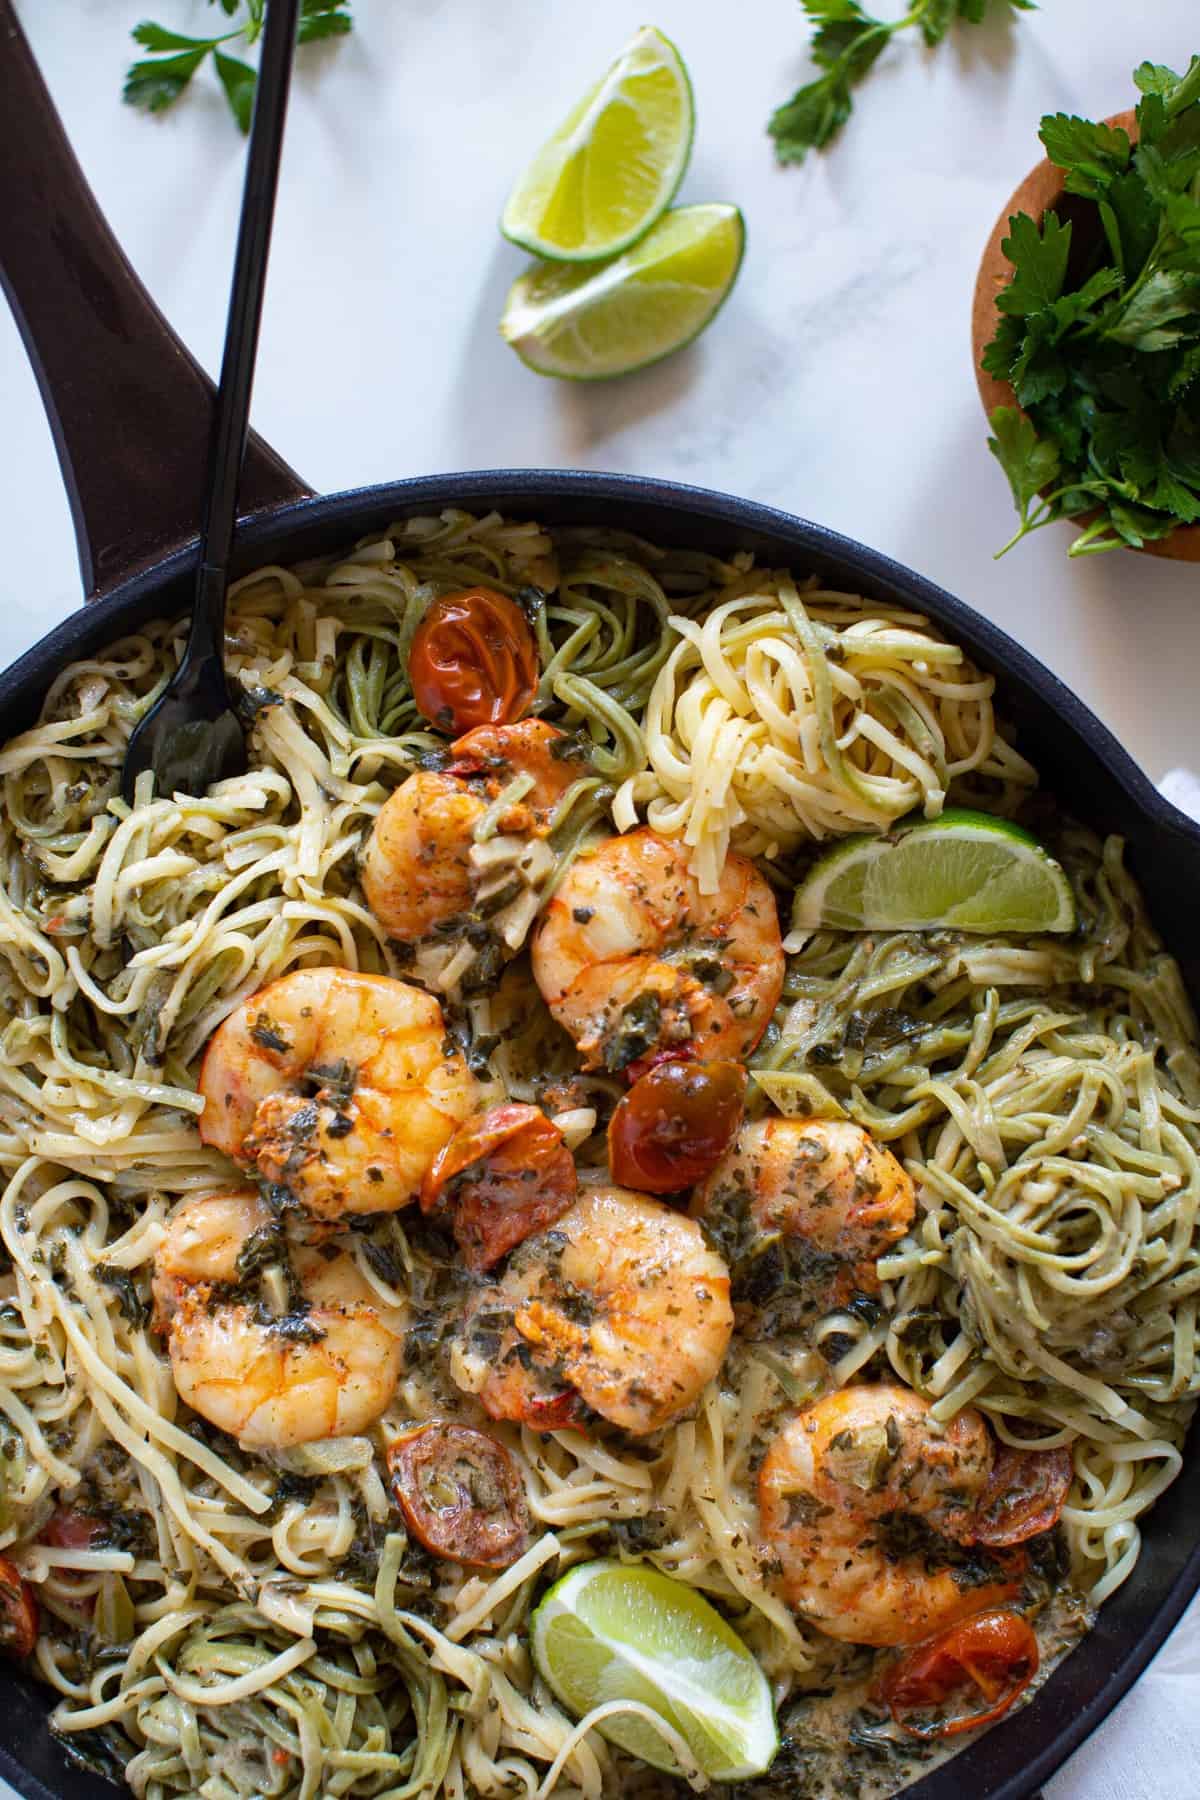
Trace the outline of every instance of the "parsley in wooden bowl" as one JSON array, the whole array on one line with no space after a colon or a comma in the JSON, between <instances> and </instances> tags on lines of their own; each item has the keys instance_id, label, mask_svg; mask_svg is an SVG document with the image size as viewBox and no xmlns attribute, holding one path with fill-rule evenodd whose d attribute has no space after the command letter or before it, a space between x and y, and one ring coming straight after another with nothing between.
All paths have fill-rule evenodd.
<instances>
[{"instance_id":1,"label":"parsley in wooden bowl","mask_svg":"<svg viewBox=\"0 0 1200 1800\"><path fill-rule=\"evenodd\" d=\"M1079 556L1125 546L1180 560L1200 561L1200 57L1194 57L1185 76L1146 62L1133 75L1142 97L1135 111L1097 123L1060 114L1044 117L1039 134L1048 155L1014 193L985 250L974 294L973 355L981 393L994 432L988 443L1009 479L1021 524L1011 543L1057 518L1071 519L1078 529L1068 554Z\"/></svg>"}]
</instances>

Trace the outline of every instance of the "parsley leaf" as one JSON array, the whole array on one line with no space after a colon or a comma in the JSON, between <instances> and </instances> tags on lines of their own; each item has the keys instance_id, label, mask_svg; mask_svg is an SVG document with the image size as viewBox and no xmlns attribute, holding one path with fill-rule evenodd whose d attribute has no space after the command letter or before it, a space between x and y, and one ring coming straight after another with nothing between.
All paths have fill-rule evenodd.
<instances>
[{"instance_id":1,"label":"parsley leaf","mask_svg":"<svg viewBox=\"0 0 1200 1800\"><path fill-rule=\"evenodd\" d=\"M209 47L205 47L183 54L138 62L128 70L123 92L125 102L153 112L162 111L177 100L207 55Z\"/></svg>"},{"instance_id":2,"label":"parsley leaf","mask_svg":"<svg viewBox=\"0 0 1200 1800\"><path fill-rule=\"evenodd\" d=\"M1156 65L1146 61L1133 71L1134 83L1143 95L1155 95L1163 97L1173 91L1179 79L1175 72L1163 65Z\"/></svg>"},{"instance_id":3,"label":"parsley leaf","mask_svg":"<svg viewBox=\"0 0 1200 1800\"><path fill-rule=\"evenodd\" d=\"M872 16L855 0L800 0L805 13L817 28L809 48L812 58L822 73L774 111L768 126L780 163L801 162L809 150L823 148L847 122L853 109L853 89L864 79L894 34L916 28L927 46L934 47L942 42L955 21L981 24L990 7L1013 12L1035 10L1035 0L912 0L904 16L886 22Z\"/></svg>"},{"instance_id":4,"label":"parsley leaf","mask_svg":"<svg viewBox=\"0 0 1200 1800\"><path fill-rule=\"evenodd\" d=\"M854 0L801 0L807 14L819 24L811 46L812 59L827 72L798 90L788 102L774 111L769 127L780 162L802 161L809 148L822 148L841 128L852 112L851 87L864 77L886 45L892 28L867 15Z\"/></svg>"},{"instance_id":5,"label":"parsley leaf","mask_svg":"<svg viewBox=\"0 0 1200 1800\"><path fill-rule=\"evenodd\" d=\"M1125 130L1058 113L1043 119L1039 135L1050 160L1066 173L1066 191L1097 199L1103 198L1112 179L1128 167L1132 152L1130 140Z\"/></svg>"},{"instance_id":6,"label":"parsley leaf","mask_svg":"<svg viewBox=\"0 0 1200 1800\"><path fill-rule=\"evenodd\" d=\"M257 84L257 72L240 60L214 49L214 65L234 117L243 133L249 133L252 118Z\"/></svg>"},{"instance_id":7,"label":"parsley leaf","mask_svg":"<svg viewBox=\"0 0 1200 1800\"><path fill-rule=\"evenodd\" d=\"M147 111L159 113L176 102L209 56L234 119L244 133L249 131L257 82L256 70L221 47L239 41L249 48L260 37L265 17L264 0L209 0L233 23L231 29L209 38L190 38L152 21L142 21L131 32L134 41L153 54L128 69L123 91L124 101ZM353 26L349 0L303 0L297 38L298 45L346 34Z\"/></svg>"},{"instance_id":8,"label":"parsley leaf","mask_svg":"<svg viewBox=\"0 0 1200 1800\"><path fill-rule=\"evenodd\" d=\"M348 33L352 28L352 20L349 14L341 11L325 10L299 20L297 42L302 44Z\"/></svg>"},{"instance_id":9,"label":"parsley leaf","mask_svg":"<svg viewBox=\"0 0 1200 1800\"><path fill-rule=\"evenodd\" d=\"M1071 243L1072 228L1069 222L1065 226L1052 211L1046 215L1041 228L1025 214L1010 217L1010 234L1001 244L1002 252L1015 267L1014 278L998 297L997 304L1002 312L1018 316L1033 315L1059 298L1065 278Z\"/></svg>"},{"instance_id":10,"label":"parsley leaf","mask_svg":"<svg viewBox=\"0 0 1200 1800\"><path fill-rule=\"evenodd\" d=\"M1141 350L1163 350L1196 337L1200 331L1200 274L1159 269L1129 296L1116 322L1109 328L1108 337Z\"/></svg>"},{"instance_id":11,"label":"parsley leaf","mask_svg":"<svg viewBox=\"0 0 1200 1800\"><path fill-rule=\"evenodd\" d=\"M1020 523L1012 543L1055 518L1085 515L1069 554L1090 555L1167 536L1177 524L1200 524L1200 58L1194 57L1184 76L1148 62L1133 73L1139 91L1137 148L1124 131L1059 113L1043 118L1040 136L1075 200L1070 224L1050 212L1040 222L1017 214L1002 247L1014 270L1010 284L997 298L997 328L982 357L984 370L1010 385L1021 409L1000 406L992 412L989 448L1006 471Z\"/></svg>"},{"instance_id":12,"label":"parsley leaf","mask_svg":"<svg viewBox=\"0 0 1200 1800\"><path fill-rule=\"evenodd\" d=\"M1059 454L1054 445L1039 439L1035 428L1028 418L1016 409L1002 406L994 408L989 418L994 435L988 439L988 447L1000 462L1008 479L1016 506L1027 529L1032 506L1039 498L1043 488L1053 483L1059 472Z\"/></svg>"},{"instance_id":13,"label":"parsley leaf","mask_svg":"<svg viewBox=\"0 0 1200 1800\"><path fill-rule=\"evenodd\" d=\"M134 28L131 34L135 41L154 52L201 50L208 51L216 40L193 38L176 33L150 22L143 22Z\"/></svg>"},{"instance_id":14,"label":"parsley leaf","mask_svg":"<svg viewBox=\"0 0 1200 1800\"><path fill-rule=\"evenodd\" d=\"M352 28L352 19L344 7L343 0L303 0L298 28L298 43L305 43L348 33Z\"/></svg>"}]
</instances>

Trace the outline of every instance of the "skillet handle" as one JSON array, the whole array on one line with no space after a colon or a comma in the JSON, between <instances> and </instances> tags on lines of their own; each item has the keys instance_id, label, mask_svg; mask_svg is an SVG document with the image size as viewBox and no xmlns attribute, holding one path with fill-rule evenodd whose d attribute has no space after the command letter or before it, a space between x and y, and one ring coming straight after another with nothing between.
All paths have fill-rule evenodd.
<instances>
[{"instance_id":1,"label":"skillet handle","mask_svg":"<svg viewBox=\"0 0 1200 1800\"><path fill-rule=\"evenodd\" d=\"M92 600L197 537L213 411L214 385L169 326L118 245L83 175L9 0L0 0L0 278L32 363L51 426L74 520L85 597ZM313 491L256 434L250 433L240 485L240 504L247 514L306 497Z\"/></svg>"}]
</instances>

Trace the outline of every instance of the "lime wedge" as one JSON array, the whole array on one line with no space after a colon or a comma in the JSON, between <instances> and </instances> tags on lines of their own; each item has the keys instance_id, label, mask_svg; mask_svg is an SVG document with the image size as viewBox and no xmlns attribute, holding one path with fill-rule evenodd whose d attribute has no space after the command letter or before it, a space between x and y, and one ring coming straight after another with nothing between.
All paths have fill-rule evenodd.
<instances>
[{"instance_id":1,"label":"lime wedge","mask_svg":"<svg viewBox=\"0 0 1200 1800\"><path fill-rule=\"evenodd\" d=\"M1008 821L975 811L948 809L939 819L900 825L885 836L855 835L820 858L795 893L792 929L896 930L944 928L983 933L1072 932L1076 923L1075 901L1065 872L1026 831Z\"/></svg>"},{"instance_id":2,"label":"lime wedge","mask_svg":"<svg viewBox=\"0 0 1200 1800\"><path fill-rule=\"evenodd\" d=\"M564 1706L578 1718L612 1700L635 1700L657 1714L685 1740L703 1771L713 1780L734 1781L761 1774L771 1762L779 1744L768 1682L749 1651L721 1616L698 1593L647 1565L599 1560L578 1565L550 1589L531 1620L531 1648L536 1667ZM617 1712L597 1723L599 1733L655 1768L677 1772L681 1769L666 1741L643 1715Z\"/></svg>"},{"instance_id":3,"label":"lime wedge","mask_svg":"<svg viewBox=\"0 0 1200 1800\"><path fill-rule=\"evenodd\" d=\"M633 249L597 267L543 263L521 276L510 291L500 325L501 334L527 365L542 374L581 380L604 379L637 370L686 345L711 321L733 284L742 260L745 237L743 220L736 206L709 204L670 210Z\"/></svg>"},{"instance_id":4,"label":"lime wedge","mask_svg":"<svg viewBox=\"0 0 1200 1800\"><path fill-rule=\"evenodd\" d=\"M674 45L651 27L640 29L605 75L589 90L539 152L510 195L500 222L504 236L541 257L574 262L609 257L634 243L666 209L680 184L690 155L694 123L692 93L686 69Z\"/></svg>"}]
</instances>

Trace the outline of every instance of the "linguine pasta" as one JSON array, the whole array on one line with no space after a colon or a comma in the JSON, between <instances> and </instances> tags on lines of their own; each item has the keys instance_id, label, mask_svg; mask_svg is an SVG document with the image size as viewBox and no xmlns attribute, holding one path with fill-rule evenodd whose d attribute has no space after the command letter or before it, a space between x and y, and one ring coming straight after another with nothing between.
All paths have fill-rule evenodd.
<instances>
[{"instance_id":1,"label":"linguine pasta","mask_svg":"<svg viewBox=\"0 0 1200 1800\"><path fill-rule=\"evenodd\" d=\"M413 706L405 662L415 626L433 594L479 581L525 599L541 649L537 710L588 745L591 765L561 800L550 837L557 878L613 816L682 836L711 875L731 844L767 859L782 886L798 843L969 795L1010 813L1035 779L993 717L991 685L921 619L695 552L662 551L615 532L556 531L449 513L401 523L339 560L258 571L231 591L227 661L252 717L250 770L203 797L117 797L123 746L179 659L183 626L158 622L56 678L36 725L0 750L6 812L0 827L0 1241L0 1539L42 1601L35 1670L57 1693L56 1730L147 1799L345 1796L585 1796L638 1790L638 1766L558 1705L531 1666L526 1626L546 1578L591 1555L643 1558L715 1600L760 1662L788 1719L809 1691L863 1675L863 1655L807 1626L774 1592L757 1551L755 1477L765 1436L789 1404L888 1362L947 1417L970 1400L1006 1441L1073 1445L1076 1480L1063 1524L1074 1583L1094 1605L1126 1577L1138 1553L1138 1520L1175 1473L1196 1392L1200 1091L1195 1025L1175 967L1154 936L1118 845L1068 825L1057 848L1073 879L1087 929L1070 942L820 933L792 946L783 1003L754 1060L753 1106L860 1121L904 1158L921 1192L917 1227L883 1260L880 1302L823 1318L807 1348L736 1336L722 1372L693 1413L652 1438L492 1425L517 1464L536 1529L519 1560L497 1573L436 1560L405 1533L381 1475L378 1438L464 1402L450 1377L446 1330L465 1294L452 1249L408 1214L369 1218L347 1236L359 1271L383 1304L408 1307L405 1372L379 1431L255 1457L183 1408L149 1322L149 1276L166 1221L179 1198L229 1186L232 1165L198 1139L197 1064L213 1029L246 997L287 971L321 965L412 975L363 901L356 860L387 793L440 747ZM513 1098L533 1099L575 1060L518 958L500 979L477 984L452 957L433 968L454 1042ZM57 1541L47 1522L73 1506L106 1523L96 1541ZM587 1076L598 1107L617 1083Z\"/></svg>"},{"instance_id":2,"label":"linguine pasta","mask_svg":"<svg viewBox=\"0 0 1200 1800\"><path fill-rule=\"evenodd\" d=\"M928 818L941 813L951 783L977 772L1017 789L1034 785L1035 773L996 730L991 700L994 683L970 665L960 648L935 636L922 616L809 586L802 594L787 572L753 571L735 583L703 617L670 620L680 637L650 691L644 723L648 769L628 779L618 794L613 815L622 830L635 824L639 807L654 830L688 844L701 891L713 892L729 849L773 859L804 842L865 829L884 829L919 807Z\"/></svg>"}]
</instances>

